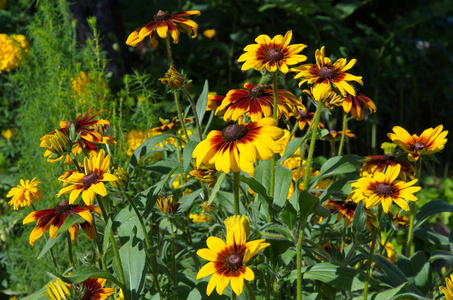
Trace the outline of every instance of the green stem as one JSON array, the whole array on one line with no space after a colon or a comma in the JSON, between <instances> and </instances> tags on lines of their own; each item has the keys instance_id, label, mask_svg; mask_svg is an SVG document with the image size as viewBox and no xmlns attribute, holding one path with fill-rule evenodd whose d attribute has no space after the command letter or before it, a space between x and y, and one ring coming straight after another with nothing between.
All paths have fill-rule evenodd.
<instances>
[{"instance_id":1,"label":"green stem","mask_svg":"<svg viewBox=\"0 0 453 300\"><path fill-rule=\"evenodd\" d=\"M170 218L170 226L171 234L172 254L172 265L173 287L176 288L177 284L177 276L176 271L177 267L176 262L176 248L174 231L173 220L171 216ZM176 289L174 289L173 292L173 298L176 299L177 299Z\"/></svg>"},{"instance_id":2,"label":"green stem","mask_svg":"<svg viewBox=\"0 0 453 300\"><path fill-rule=\"evenodd\" d=\"M69 232L67 232L67 236L68 250L68 255L70 263L74 271L75 269L76 271L76 266L73 259L72 248L71 242L71 238Z\"/></svg>"},{"instance_id":3,"label":"green stem","mask_svg":"<svg viewBox=\"0 0 453 300\"><path fill-rule=\"evenodd\" d=\"M179 100L176 89L174 92L173 90L174 98L177 110L178 118L180 122L181 126L183 130L183 132L186 137L187 141L189 141L189 136L186 129L182 113L181 107L179 101Z\"/></svg>"},{"instance_id":4,"label":"green stem","mask_svg":"<svg viewBox=\"0 0 453 300\"><path fill-rule=\"evenodd\" d=\"M201 142L203 139L201 125L198 114L196 108L195 102L193 98L191 96L187 89L183 86L182 89L184 93L188 99L190 103L192 110L194 114L195 121L197 128L198 134Z\"/></svg>"},{"instance_id":5,"label":"green stem","mask_svg":"<svg viewBox=\"0 0 453 300\"><path fill-rule=\"evenodd\" d=\"M234 204L234 211L235 215L240 215L239 196L239 186L240 182L239 178L240 174L239 172L233 172L233 186Z\"/></svg>"},{"instance_id":6,"label":"green stem","mask_svg":"<svg viewBox=\"0 0 453 300\"><path fill-rule=\"evenodd\" d=\"M363 300L367 300L368 289L369 281L371 274L371 270L373 259L374 252L375 250L377 237L379 232L380 232L380 222L382 215L382 206L379 206L378 214L377 217L376 226L373 230L372 242L368 260L366 272L365 283L363 295Z\"/></svg>"},{"instance_id":7,"label":"green stem","mask_svg":"<svg viewBox=\"0 0 453 300\"><path fill-rule=\"evenodd\" d=\"M409 206L410 206L410 216L408 234L406 249L406 256L409 257L413 254L413 237L414 225L416 210L416 206L415 202L411 202ZM416 172L415 176L419 181L420 179L422 164L422 158L420 157L416 164L418 164L418 166L416 166Z\"/></svg>"},{"instance_id":8,"label":"green stem","mask_svg":"<svg viewBox=\"0 0 453 300\"><path fill-rule=\"evenodd\" d=\"M343 112L343 125L341 138L338 152L338 156L341 156L344 144L345 137L347 128L347 124L348 120L347 117L347 113Z\"/></svg>"},{"instance_id":9,"label":"green stem","mask_svg":"<svg viewBox=\"0 0 453 300\"><path fill-rule=\"evenodd\" d=\"M166 49L167 55L169 66L174 66L173 60L172 58L172 54L170 40L170 36L167 36L166 40L165 38L166 44Z\"/></svg>"},{"instance_id":10,"label":"green stem","mask_svg":"<svg viewBox=\"0 0 453 300\"><path fill-rule=\"evenodd\" d=\"M215 111L211 111L211 112L208 119L207 123L202 135L205 136L206 136L208 130L215 114Z\"/></svg>"},{"instance_id":11,"label":"green stem","mask_svg":"<svg viewBox=\"0 0 453 300\"><path fill-rule=\"evenodd\" d=\"M277 72L273 72L272 74L273 90L273 117L277 122L278 124L277 116L278 118L278 77ZM272 158L271 163L271 169L270 186L269 193L271 197L274 197L275 179L275 154ZM270 222L272 219L269 213L268 215L268 221Z\"/></svg>"},{"instance_id":12,"label":"green stem","mask_svg":"<svg viewBox=\"0 0 453 300\"><path fill-rule=\"evenodd\" d=\"M302 298L302 246L304 235L305 223L303 223L302 225L301 223L301 228L299 229L299 233L296 251L297 261L297 300L301 300Z\"/></svg>"},{"instance_id":13,"label":"green stem","mask_svg":"<svg viewBox=\"0 0 453 300\"><path fill-rule=\"evenodd\" d=\"M323 106L323 105L320 101L319 103L312 124L312 133L309 150L307 159L306 164L305 174L304 177L303 186L305 190L308 190L308 182L310 171L311 163L313 158L314 148L316 140L316 136L318 129L318 125L320 118L321 113Z\"/></svg>"},{"instance_id":14,"label":"green stem","mask_svg":"<svg viewBox=\"0 0 453 300\"><path fill-rule=\"evenodd\" d=\"M99 236L100 235L96 234L95 243L96 243L97 251L97 257L100 270L101 269L107 270L106 266L103 262L103 258L104 259L102 252L103 253L102 245L99 240ZM93 216L93 227L96 228L96 225L95 216Z\"/></svg>"},{"instance_id":15,"label":"green stem","mask_svg":"<svg viewBox=\"0 0 453 300\"><path fill-rule=\"evenodd\" d=\"M248 299L253 300L255 300L256 299L253 289L250 285L248 281L246 280L244 280L244 282L248 295Z\"/></svg>"}]
</instances>

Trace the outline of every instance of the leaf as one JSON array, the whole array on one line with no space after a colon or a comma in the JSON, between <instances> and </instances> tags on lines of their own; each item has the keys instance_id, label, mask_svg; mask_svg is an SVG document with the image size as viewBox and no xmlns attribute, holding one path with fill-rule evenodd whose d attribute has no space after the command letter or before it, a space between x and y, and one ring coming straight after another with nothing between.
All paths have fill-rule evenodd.
<instances>
[{"instance_id":1,"label":"leaf","mask_svg":"<svg viewBox=\"0 0 453 300\"><path fill-rule=\"evenodd\" d=\"M431 216L436 215L443 212L453 212L453 205L447 203L443 200L437 199L439 200L434 200L427 203L420 208L416 214L416 220L414 224L414 229L418 228L419 227Z\"/></svg>"},{"instance_id":2,"label":"leaf","mask_svg":"<svg viewBox=\"0 0 453 300\"><path fill-rule=\"evenodd\" d=\"M22 298L22 300L48 300L49 298L44 295L43 292L46 292L46 290L47 289L43 288L38 291L26 297Z\"/></svg>"},{"instance_id":3,"label":"leaf","mask_svg":"<svg viewBox=\"0 0 453 300\"><path fill-rule=\"evenodd\" d=\"M222 172L221 173L218 177L216 182L213 188L212 189L210 197L209 196L208 204L211 204L216 196L217 193L219 192L221 185L225 179L226 177L226 173Z\"/></svg>"},{"instance_id":4,"label":"leaf","mask_svg":"<svg viewBox=\"0 0 453 300\"><path fill-rule=\"evenodd\" d=\"M103 242L103 246L104 256L110 244L110 236L112 228L112 220L110 217L107 222L104 231Z\"/></svg>"},{"instance_id":5,"label":"leaf","mask_svg":"<svg viewBox=\"0 0 453 300\"><path fill-rule=\"evenodd\" d=\"M141 295L144 288L145 279L147 271L146 258L145 250L141 241L134 236L130 240L119 249L119 254L124 273L125 280L125 284L127 291L129 291L130 295L129 299L139 299Z\"/></svg>"},{"instance_id":6,"label":"leaf","mask_svg":"<svg viewBox=\"0 0 453 300\"><path fill-rule=\"evenodd\" d=\"M195 199L202 193L202 189L198 189L190 194L181 198L180 200L182 204L180 206L178 210L180 213L188 211L192 205Z\"/></svg>"},{"instance_id":7,"label":"leaf","mask_svg":"<svg viewBox=\"0 0 453 300\"><path fill-rule=\"evenodd\" d=\"M65 233L57 236L56 238L47 240L47 241L44 247L39 254L37 258L37 259L41 259L43 256L45 254L58 242L66 236L66 233Z\"/></svg>"},{"instance_id":8,"label":"leaf","mask_svg":"<svg viewBox=\"0 0 453 300\"><path fill-rule=\"evenodd\" d=\"M87 221L77 214L76 214L70 213L66 219L65 218L63 225L55 232L58 234L65 232L72 226L75 224L79 223L83 223Z\"/></svg>"},{"instance_id":9,"label":"leaf","mask_svg":"<svg viewBox=\"0 0 453 300\"><path fill-rule=\"evenodd\" d=\"M280 218L285 225L291 230L295 229L294 228L294 222L297 216L297 212L289 201L287 201L285 206L283 210L280 214Z\"/></svg>"},{"instance_id":10,"label":"leaf","mask_svg":"<svg viewBox=\"0 0 453 300\"><path fill-rule=\"evenodd\" d=\"M284 206L287 201L288 192L291 184L292 178L292 171L279 163L275 168L275 172L274 193L274 204L280 208Z\"/></svg>"},{"instance_id":11,"label":"leaf","mask_svg":"<svg viewBox=\"0 0 453 300\"><path fill-rule=\"evenodd\" d=\"M319 201L320 200L316 197L309 194L308 191L304 190L299 194L300 219L301 221L305 223L309 215L312 213L315 206Z\"/></svg>"},{"instance_id":12,"label":"leaf","mask_svg":"<svg viewBox=\"0 0 453 300\"><path fill-rule=\"evenodd\" d=\"M155 136L154 136L148 139L141 144L134 152L130 160L129 164L128 169L134 169L137 165L141 158L146 155L153 151L152 148L153 148L158 144L164 141L165 139L170 138L178 138L174 135L170 134L163 134Z\"/></svg>"},{"instance_id":13,"label":"leaf","mask_svg":"<svg viewBox=\"0 0 453 300\"><path fill-rule=\"evenodd\" d=\"M432 252L430 257L429 260L431 262L441 259L445 261L451 266L453 266L453 254L447 251L440 250L436 250Z\"/></svg>"},{"instance_id":14,"label":"leaf","mask_svg":"<svg viewBox=\"0 0 453 300\"><path fill-rule=\"evenodd\" d=\"M319 174L310 180L312 187L317 183L317 181L325 177L341 174L350 173L356 171L358 167L365 159L359 156L355 155L345 155L341 156L336 156L329 159L322 165Z\"/></svg>"},{"instance_id":15,"label":"leaf","mask_svg":"<svg viewBox=\"0 0 453 300\"><path fill-rule=\"evenodd\" d=\"M409 283L407 282L395 288L394 288L379 292L376 292L369 294L368 298L371 300L383 300L394 299L393 297L399 294ZM352 299L354 300L362 300L364 296L359 296L354 298Z\"/></svg>"},{"instance_id":16,"label":"leaf","mask_svg":"<svg viewBox=\"0 0 453 300\"><path fill-rule=\"evenodd\" d=\"M202 91L197 101L196 105L196 109L198 116L200 124L201 123L206 112L207 100L208 99L209 85L207 80L206 79Z\"/></svg>"},{"instance_id":17,"label":"leaf","mask_svg":"<svg viewBox=\"0 0 453 300\"><path fill-rule=\"evenodd\" d=\"M191 164L192 160L192 155L193 151L198 144L198 142L193 141L189 141L185 146L183 152L183 172L186 173L188 172L188 169Z\"/></svg>"},{"instance_id":18,"label":"leaf","mask_svg":"<svg viewBox=\"0 0 453 300\"><path fill-rule=\"evenodd\" d=\"M259 182L254 178L250 177L251 178L246 177L243 175L240 176L240 181L241 181L247 184L251 189L257 193L263 198L264 198L269 205L273 204L272 203L272 198L267 195L266 188Z\"/></svg>"},{"instance_id":19,"label":"leaf","mask_svg":"<svg viewBox=\"0 0 453 300\"><path fill-rule=\"evenodd\" d=\"M284 161L293 155L300 146L304 140L304 138L300 137L299 138L295 138L289 141L286 147L285 151L283 155L279 160L279 162L283 162Z\"/></svg>"},{"instance_id":20,"label":"leaf","mask_svg":"<svg viewBox=\"0 0 453 300\"><path fill-rule=\"evenodd\" d=\"M72 284L78 284L91 277L98 278L103 278L108 280L114 283L120 287L122 286L121 282L108 272L104 270L101 270L95 267L91 266L83 266L78 268L71 273L71 276L59 276L64 282Z\"/></svg>"},{"instance_id":21,"label":"leaf","mask_svg":"<svg viewBox=\"0 0 453 300\"><path fill-rule=\"evenodd\" d=\"M328 186L319 197L321 202L322 202L326 201L331 194L335 192L340 191L343 187L349 180L349 178L342 178L338 180L337 180Z\"/></svg>"},{"instance_id":22,"label":"leaf","mask_svg":"<svg viewBox=\"0 0 453 300\"><path fill-rule=\"evenodd\" d=\"M273 237L269 236L272 235L271 231L277 232L284 236L287 239L292 242L295 242L295 240L292 232L286 227L281 225L275 224L271 224L271 225L263 227L262 230L264 232L270 233L270 235L266 235L265 234L266 239L273 239L280 240L284 240L284 239L277 237L271 238Z\"/></svg>"},{"instance_id":23,"label":"leaf","mask_svg":"<svg viewBox=\"0 0 453 300\"><path fill-rule=\"evenodd\" d=\"M320 263L313 266L305 267L302 270L304 280L308 279L321 281L337 289L355 291L360 290L364 288L365 277L365 273L361 270L356 269L344 266L336 265L329 263ZM371 278L369 282L372 285L376 285L379 283L377 281Z\"/></svg>"}]
</instances>

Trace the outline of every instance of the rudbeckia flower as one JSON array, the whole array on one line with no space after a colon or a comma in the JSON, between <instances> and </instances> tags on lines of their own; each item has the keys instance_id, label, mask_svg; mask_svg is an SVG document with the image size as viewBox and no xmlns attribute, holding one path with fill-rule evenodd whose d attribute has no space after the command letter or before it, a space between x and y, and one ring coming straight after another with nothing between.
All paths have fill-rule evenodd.
<instances>
[{"instance_id":1,"label":"rudbeckia flower","mask_svg":"<svg viewBox=\"0 0 453 300\"><path fill-rule=\"evenodd\" d=\"M445 279L446 283L446 288L441 286L440 288L439 286L440 291L445 295L446 299L447 300L453 300L453 273L451 276L450 274L450 278L446 277Z\"/></svg>"},{"instance_id":2,"label":"rudbeckia flower","mask_svg":"<svg viewBox=\"0 0 453 300\"><path fill-rule=\"evenodd\" d=\"M350 112L353 118L359 121L364 119L365 114L365 110L369 109L368 110L369 114L376 112L376 107L374 103L371 99L360 93L357 93L356 96L349 94L347 95L342 103L343 109L346 114Z\"/></svg>"},{"instance_id":3,"label":"rudbeckia flower","mask_svg":"<svg viewBox=\"0 0 453 300\"><path fill-rule=\"evenodd\" d=\"M226 243L221 238L210 236L206 241L208 248L201 249L197 251L197 255L209 261L209 262L200 269L197 275L197 279L203 278L212 274L208 284L206 293L209 296L215 288L218 294L222 295L229 283L234 293L239 296L242 293L244 284L244 279L250 281L255 278L254 272L246 265L254 256L270 245L269 243L265 243L263 239L246 242L247 237L246 230L242 222L236 222L233 226L227 227Z\"/></svg>"},{"instance_id":4,"label":"rudbeckia flower","mask_svg":"<svg viewBox=\"0 0 453 300\"><path fill-rule=\"evenodd\" d=\"M354 96L356 95L356 91L349 83L349 81L355 81L362 85L363 85L362 78L361 76L355 76L347 73L345 73L355 65L357 59L352 59L348 64L346 58L341 58L332 63L329 57L325 57L325 49L323 46L321 49L316 50L315 54L316 64L305 64L291 69L291 71L299 72L294 78L296 79L301 78L303 79L299 82L299 86L306 82L309 84L313 84L313 94L321 93L321 91L327 91L332 90L331 84L340 91L340 92L344 97L348 93Z\"/></svg>"},{"instance_id":5,"label":"rudbeckia flower","mask_svg":"<svg viewBox=\"0 0 453 300\"><path fill-rule=\"evenodd\" d=\"M295 116L298 121L299 129L303 130L307 124L310 126L313 120L315 113L311 112L310 112L306 109L304 105L300 104L299 103L299 107ZM318 128L324 128L324 124L320 121L318 123Z\"/></svg>"},{"instance_id":6,"label":"rudbeckia flower","mask_svg":"<svg viewBox=\"0 0 453 300\"><path fill-rule=\"evenodd\" d=\"M215 111L221 104L225 96L217 95L217 94L213 92L209 92L207 98L207 102L206 111Z\"/></svg>"},{"instance_id":7,"label":"rudbeckia flower","mask_svg":"<svg viewBox=\"0 0 453 300\"><path fill-rule=\"evenodd\" d=\"M192 155L196 160L197 169L202 163L205 165L214 165L217 170L227 173L231 170L235 172L244 171L252 176L254 172L254 162L258 159L268 160L272 158L275 153L281 153L281 148L275 141L283 136L283 130L277 127L277 121L271 118L265 118L244 125L232 124L225 128L222 132L214 130L209 133L206 139L200 142L194 150Z\"/></svg>"},{"instance_id":8,"label":"rudbeckia flower","mask_svg":"<svg viewBox=\"0 0 453 300\"><path fill-rule=\"evenodd\" d=\"M229 91L216 111L216 115L223 113L225 121L235 121L242 117L244 114L248 114L253 122L265 117L272 117L273 113L273 105L274 101L273 92L273 85L267 84L258 85L256 86L248 82L244 84L244 89L235 89ZM277 91L277 119L280 119L282 114L285 115L286 119L289 119L298 104L300 106L300 102L291 92L281 89Z\"/></svg>"},{"instance_id":9,"label":"rudbeckia flower","mask_svg":"<svg viewBox=\"0 0 453 300\"><path fill-rule=\"evenodd\" d=\"M58 197L64 194L70 193L69 199L69 203L73 204L81 192L83 201L88 205L92 205L96 194L103 196L107 196L107 191L103 182L116 181L119 179L114 175L109 173L110 171L110 155L105 156L103 148L98 154L91 155L90 158L85 157L84 162L84 173L76 172L72 172L72 174L63 181L69 185L63 188L62 188L57 195Z\"/></svg>"},{"instance_id":10,"label":"rudbeckia flower","mask_svg":"<svg viewBox=\"0 0 453 300\"><path fill-rule=\"evenodd\" d=\"M327 139L325 140L338 141L340 140L342 135L343 135L343 131L340 131L330 130L328 134L323 138ZM347 129L345 132L345 136L353 138L355 138L355 135L350 131L352 130Z\"/></svg>"},{"instance_id":11,"label":"rudbeckia flower","mask_svg":"<svg viewBox=\"0 0 453 300\"><path fill-rule=\"evenodd\" d=\"M430 155L440 151L443 149L447 141L446 137L449 131L442 131L444 126L438 125L435 129L431 128L424 130L420 136L415 134L411 135L404 129L398 126L393 127L393 133L388 133L388 137L403 150L409 153L408 156L409 161L417 161L420 156L425 155Z\"/></svg>"},{"instance_id":12,"label":"rudbeckia flower","mask_svg":"<svg viewBox=\"0 0 453 300\"><path fill-rule=\"evenodd\" d=\"M415 169L413 165L409 162L400 160L395 156L391 154L383 154L385 155L371 156L365 156L368 160L363 163L360 172L360 176L364 177L365 176L372 176L373 173L377 172L381 172L389 166L393 166L397 165L397 164L401 166L401 171L399 176L402 180L406 180L407 177L413 179L414 179Z\"/></svg>"},{"instance_id":13,"label":"rudbeckia flower","mask_svg":"<svg viewBox=\"0 0 453 300\"><path fill-rule=\"evenodd\" d=\"M26 180L20 179L20 185L12 188L7 194L6 198L13 197L8 203L9 205L13 205L15 211L20 207L31 206L33 203L42 199L42 194L37 185L42 183L37 180L35 181L36 177L31 180Z\"/></svg>"},{"instance_id":14,"label":"rudbeckia flower","mask_svg":"<svg viewBox=\"0 0 453 300\"><path fill-rule=\"evenodd\" d=\"M161 212L167 214L175 214L178 210L182 202L178 202L174 201L172 196L166 197L162 196L164 195L159 194L156 203L156 205Z\"/></svg>"},{"instance_id":15,"label":"rudbeckia flower","mask_svg":"<svg viewBox=\"0 0 453 300\"><path fill-rule=\"evenodd\" d=\"M69 139L67 135L58 130L54 131L54 132L44 135L41 139L40 147L46 148L44 155L47 159L48 162L54 162L62 160L64 158L64 163L71 163L72 161L70 154L71 151L75 156L82 151L81 147L78 145L72 148Z\"/></svg>"},{"instance_id":16,"label":"rudbeckia flower","mask_svg":"<svg viewBox=\"0 0 453 300\"><path fill-rule=\"evenodd\" d=\"M67 284L63 282L60 278L56 278L58 279L49 283L46 287L47 292L44 292L44 295L48 298L54 300L74 299L93 300L105 300L116 291L112 288L104 288L107 280L102 278L89 278L82 282L78 284Z\"/></svg>"},{"instance_id":17,"label":"rudbeckia flower","mask_svg":"<svg viewBox=\"0 0 453 300\"><path fill-rule=\"evenodd\" d=\"M36 240L43 235L43 233L48 229L51 240L59 235L56 232L63 224L66 218L72 213L77 214L87 222L80 223L80 225L87 235L92 240L96 238L96 231L93 224L93 217L89 211L91 210L101 214L99 207L89 205L87 206L81 207L77 204L69 204L68 202L63 200L55 208L31 212L23 221L23 224L27 224L34 221L38 221L37 225L31 233L29 239L30 244L33 246ZM77 222L68 229L72 242L74 242L77 238L79 229L79 225Z\"/></svg>"},{"instance_id":18,"label":"rudbeckia flower","mask_svg":"<svg viewBox=\"0 0 453 300\"><path fill-rule=\"evenodd\" d=\"M154 16L154 20L132 32L127 39L126 44L135 47L148 35L149 35L153 47L157 47L158 42L155 38L155 33L156 31L160 38L167 38L167 34L170 33L176 45L179 41L179 35L181 30L194 38L197 36L198 24L191 20L185 19L185 17L193 15L200 15L200 11L196 10L179 12L172 15L165 11L159 10L157 14Z\"/></svg>"},{"instance_id":19,"label":"rudbeckia flower","mask_svg":"<svg viewBox=\"0 0 453 300\"><path fill-rule=\"evenodd\" d=\"M277 35L272 39L267 35L260 35L254 40L258 43L249 45L244 48L245 53L239 57L238 62L244 62L240 70L247 70L253 68L258 71L260 71L264 68L271 72L275 72L278 70L285 74L289 71L288 65L294 65L304 61L308 58L304 55L297 54L307 47L305 44L299 44L289 45L292 37L292 31L288 31L284 37L281 35Z\"/></svg>"},{"instance_id":20,"label":"rudbeckia flower","mask_svg":"<svg viewBox=\"0 0 453 300\"><path fill-rule=\"evenodd\" d=\"M338 213L337 218L337 222L344 218L344 227L348 227L352 222L355 211L357 207L357 203L353 201L333 201L329 200L323 205L327 208L330 209L331 213Z\"/></svg>"},{"instance_id":21,"label":"rudbeckia flower","mask_svg":"<svg viewBox=\"0 0 453 300\"><path fill-rule=\"evenodd\" d=\"M376 207L374 206L382 205L384 212L387 213L394 202L396 204L405 211L409 210L409 206L405 200L416 201L417 197L413 194L419 191L422 187L412 186L418 181L417 179L407 182L396 180L400 173L401 168L400 164L395 166L389 166L385 172L375 172L372 177L362 177L356 182L351 184L351 187L358 188L352 192L351 197L356 202L363 201L367 208Z\"/></svg>"}]
</instances>

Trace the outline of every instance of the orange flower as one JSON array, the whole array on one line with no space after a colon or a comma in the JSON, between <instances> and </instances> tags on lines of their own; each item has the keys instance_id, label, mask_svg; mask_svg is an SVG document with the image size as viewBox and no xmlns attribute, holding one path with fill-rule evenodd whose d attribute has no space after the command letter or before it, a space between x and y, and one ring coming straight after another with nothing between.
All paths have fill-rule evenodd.
<instances>
[{"instance_id":1,"label":"orange flower","mask_svg":"<svg viewBox=\"0 0 453 300\"><path fill-rule=\"evenodd\" d=\"M352 117L357 120L363 120L365 115L366 108L370 114L376 111L376 107L373 101L361 93L357 93L356 96L349 94L347 95L342 103L343 109L345 113L351 112Z\"/></svg>"}]
</instances>

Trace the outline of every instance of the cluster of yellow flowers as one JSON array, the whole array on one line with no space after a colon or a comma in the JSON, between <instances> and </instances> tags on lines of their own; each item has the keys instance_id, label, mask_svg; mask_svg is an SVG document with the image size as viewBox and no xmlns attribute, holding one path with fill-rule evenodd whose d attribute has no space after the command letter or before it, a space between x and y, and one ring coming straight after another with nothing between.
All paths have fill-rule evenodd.
<instances>
[{"instance_id":1,"label":"cluster of yellow flowers","mask_svg":"<svg viewBox=\"0 0 453 300\"><path fill-rule=\"evenodd\" d=\"M28 53L29 49L29 43L24 35L14 35L0 34L0 73L4 72L9 72L19 66L19 65L23 60L24 56Z\"/></svg>"}]
</instances>

